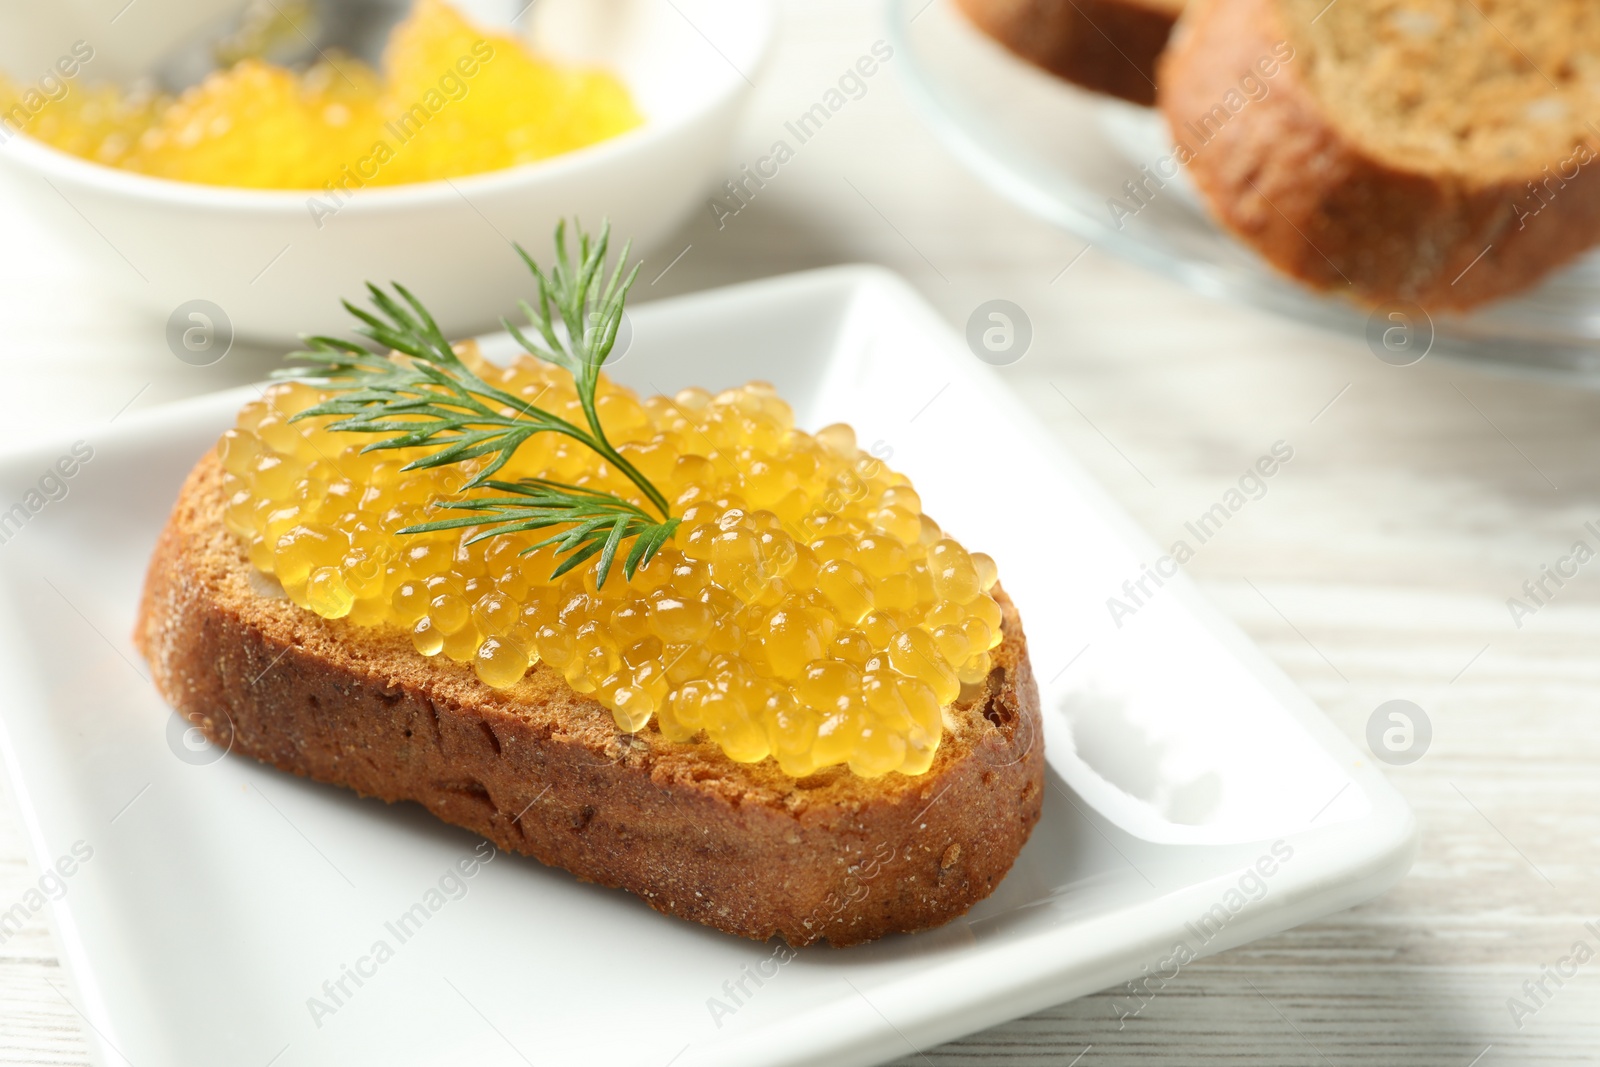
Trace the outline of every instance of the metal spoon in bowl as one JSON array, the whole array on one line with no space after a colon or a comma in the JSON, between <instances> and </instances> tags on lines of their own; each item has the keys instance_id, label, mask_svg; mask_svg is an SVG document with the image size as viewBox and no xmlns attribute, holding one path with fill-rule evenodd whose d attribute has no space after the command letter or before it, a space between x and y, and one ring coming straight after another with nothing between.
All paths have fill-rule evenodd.
<instances>
[{"instance_id":1,"label":"metal spoon in bowl","mask_svg":"<svg viewBox=\"0 0 1600 1067\"><path fill-rule=\"evenodd\" d=\"M304 68L319 59L328 60L330 52L348 55L377 67L391 30L407 15L411 0L250 0L170 51L151 71L159 88L175 94L203 80L209 73L247 58L260 58L281 66Z\"/></svg>"}]
</instances>

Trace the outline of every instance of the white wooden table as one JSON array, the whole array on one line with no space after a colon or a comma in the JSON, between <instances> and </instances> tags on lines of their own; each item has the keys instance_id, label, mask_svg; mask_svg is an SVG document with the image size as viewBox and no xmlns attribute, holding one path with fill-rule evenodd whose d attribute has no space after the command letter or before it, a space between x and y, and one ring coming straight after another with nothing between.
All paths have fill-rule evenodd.
<instances>
[{"instance_id":1,"label":"white wooden table","mask_svg":"<svg viewBox=\"0 0 1600 1067\"><path fill-rule=\"evenodd\" d=\"M1031 352L1004 372L1025 400L1160 543L1170 541L1276 439L1293 442L1295 462L1189 564L1190 574L1360 744L1374 707L1392 697L1417 701L1433 719L1433 746L1420 762L1391 772L1422 822L1421 859L1401 886L1365 906L1190 966L1142 1015L1120 1028L1104 993L939 1048L907 1049L904 1064L1435 1064L1446 1067L1593 1062L1600 1058L1600 960L1585 966L1518 1028L1506 1002L1570 951L1600 910L1591 879L1600 871L1600 656L1600 589L1588 569L1517 629L1504 603L1600 516L1600 394L1485 374L1432 357L1403 370L1377 362L1363 344L1204 300L1104 256L1019 212L978 184L919 127L893 74L877 77L738 214L718 227L709 208L682 231L683 258L642 296L655 297L823 264L874 260L904 273L959 328L980 301L1002 296L1024 307L1036 331ZM74 423L260 378L276 356L240 350L210 369L186 366L170 356L157 324L100 295L30 222L0 202L0 446ZM876 6L857 0L794 0L786 10L786 36L760 86L728 171L765 153L787 119L809 107L883 33ZM40 921L0 946L0 1064L87 1064L79 1019L55 989L63 981L50 934ZM14 902L32 881L13 809L0 805L0 902Z\"/></svg>"}]
</instances>

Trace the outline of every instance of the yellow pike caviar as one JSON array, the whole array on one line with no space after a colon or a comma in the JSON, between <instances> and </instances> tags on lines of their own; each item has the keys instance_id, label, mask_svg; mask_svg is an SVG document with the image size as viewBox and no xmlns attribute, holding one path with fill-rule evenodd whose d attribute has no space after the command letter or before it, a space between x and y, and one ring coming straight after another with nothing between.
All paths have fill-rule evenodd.
<instances>
[{"instance_id":1,"label":"yellow pike caviar","mask_svg":"<svg viewBox=\"0 0 1600 1067\"><path fill-rule=\"evenodd\" d=\"M478 528L399 535L398 529L450 515L429 503L458 496L479 461L410 472L399 469L424 450L362 451L373 435L326 430L330 417L286 421L328 395L307 383L274 386L244 409L218 445L228 499L224 518L258 569L276 576L292 600L319 615L408 632L417 653L469 663L486 685L510 688L540 659L610 710L620 729L637 732L653 722L666 739L683 742L703 733L737 762L772 758L796 778L839 763L864 776L928 769L943 731L942 707L987 677L1001 634L994 562L943 535L906 477L857 448L851 429L835 424L810 435L794 428L791 409L763 382L712 395L700 389L644 399L602 377L596 403L607 434L622 455L666 494L682 524L656 557L629 581L618 566L598 589L593 560L552 581L553 550L519 554L549 532L504 534L465 544ZM581 444L548 432L523 443L496 479L538 477L604 489L646 506L634 485ZM467 343L456 351L487 382L574 422L583 421L578 398L568 374L527 357L506 368L490 365Z\"/></svg>"},{"instance_id":2,"label":"yellow pike caviar","mask_svg":"<svg viewBox=\"0 0 1600 1067\"><path fill-rule=\"evenodd\" d=\"M624 85L606 72L559 66L535 56L515 37L480 32L443 0L417 0L413 12L391 35L382 74L349 57L329 57L302 74L249 57L217 72L175 98L144 91L70 84L60 97L0 80L0 131L19 129L66 152L108 165L181 181L240 187L319 190L339 197L365 186L422 181L491 171L567 152L625 132L642 122Z\"/></svg>"}]
</instances>

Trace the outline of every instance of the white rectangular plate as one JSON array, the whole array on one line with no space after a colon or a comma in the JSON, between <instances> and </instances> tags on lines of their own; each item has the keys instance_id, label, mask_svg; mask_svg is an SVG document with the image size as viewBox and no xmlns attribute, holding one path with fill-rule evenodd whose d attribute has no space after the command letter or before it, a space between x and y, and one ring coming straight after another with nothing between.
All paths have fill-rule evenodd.
<instances>
[{"instance_id":1,"label":"white rectangular plate","mask_svg":"<svg viewBox=\"0 0 1600 1067\"><path fill-rule=\"evenodd\" d=\"M201 398L0 458L0 506L45 502L0 549L0 673L8 691L0 739L37 862L85 852L51 911L97 1063L311 1065L567 1062L702 1065L874 1064L1142 974L1171 974L1191 954L1207 954L1357 903L1396 882L1413 855L1414 819L1402 800L1287 680L1177 576L1117 628L1105 600L1160 555L932 311L900 280L875 268L836 268L638 307L617 376L646 391L770 379L795 406L800 426L850 421L863 444L913 476L929 512L965 544L991 552L1022 613L1043 695L1051 779L1042 820L1010 875L991 898L943 929L845 950L809 948L796 956L657 914L627 894L579 884L566 873L503 854L465 880L450 874L479 842L410 805L389 806L184 744L184 725L153 692L128 640L147 557L183 477L253 390ZM79 437L94 451L57 501L26 494ZM420 902L429 916L402 941L390 924Z\"/></svg>"}]
</instances>

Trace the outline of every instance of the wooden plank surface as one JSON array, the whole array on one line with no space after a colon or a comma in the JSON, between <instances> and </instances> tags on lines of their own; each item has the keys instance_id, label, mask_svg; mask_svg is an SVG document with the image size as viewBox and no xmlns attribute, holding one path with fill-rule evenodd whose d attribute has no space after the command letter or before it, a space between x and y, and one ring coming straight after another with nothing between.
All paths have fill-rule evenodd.
<instances>
[{"instance_id":1,"label":"wooden plank surface","mask_svg":"<svg viewBox=\"0 0 1600 1067\"><path fill-rule=\"evenodd\" d=\"M1196 297L1033 220L980 186L920 128L893 76L878 77L737 216L717 223L709 209L688 222L675 246L688 250L645 298L835 262L874 260L906 274L959 330L979 302L1000 296L1022 305L1035 327L1033 347L1005 378L1158 542L1169 541L1277 439L1293 444L1295 460L1188 565L1189 574L1360 744L1370 713L1387 699L1415 700L1433 721L1433 746L1418 763L1389 772L1422 824L1421 857L1401 886L1369 904L1189 967L1137 1017L1120 1022L1106 992L934 1049L907 1049L903 1065L1340 1064L1573 1064L1600 1059L1600 962L1582 969L1518 1027L1506 1003L1568 952L1600 910L1592 879L1600 862L1600 728L1596 728L1600 587L1587 569L1518 629L1504 603L1600 516L1600 394L1484 372L1431 357L1410 369L1382 365L1360 343ZM165 351L159 327L96 291L31 222L0 202L0 333L14 387L0 393L0 443L261 377L274 355L242 349L211 369L182 366ZM884 33L875 6L852 0L796 0L785 7L785 40L762 79L728 169L765 153L788 116L803 110ZM86 1064L79 1018L58 991L63 980L50 935L39 921L0 945L0 1065ZM0 807L0 911L33 884L16 815ZM910 381L906 398L935 398L940 382Z\"/></svg>"}]
</instances>

